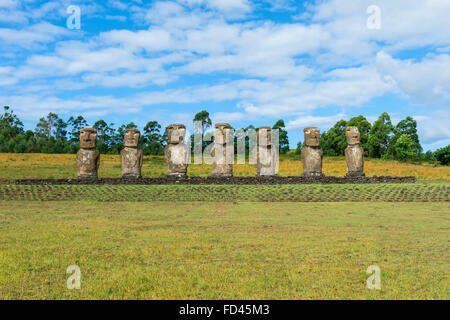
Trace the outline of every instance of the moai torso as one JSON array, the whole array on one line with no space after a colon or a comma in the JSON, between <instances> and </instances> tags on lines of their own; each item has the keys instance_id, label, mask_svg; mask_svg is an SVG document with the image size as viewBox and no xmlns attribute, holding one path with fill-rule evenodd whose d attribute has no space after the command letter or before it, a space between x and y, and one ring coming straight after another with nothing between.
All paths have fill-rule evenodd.
<instances>
[{"instance_id":1,"label":"moai torso","mask_svg":"<svg viewBox=\"0 0 450 320\"><path fill-rule=\"evenodd\" d=\"M184 142L184 137L186 133L185 125L181 124L173 124L167 127L168 140L168 144L165 148L165 157L167 168L167 176L186 176L190 153L190 148Z\"/></svg>"},{"instance_id":2,"label":"moai torso","mask_svg":"<svg viewBox=\"0 0 450 320\"><path fill-rule=\"evenodd\" d=\"M314 127L304 128L304 133L305 145L302 149L303 176L308 177L323 176L322 171L322 167L323 151L320 146L320 132L318 128Z\"/></svg>"},{"instance_id":3,"label":"moai torso","mask_svg":"<svg viewBox=\"0 0 450 320\"><path fill-rule=\"evenodd\" d=\"M83 128L80 132L80 149L77 153L76 157L77 163L78 178L98 178L98 170L100 162L100 155L99 151L95 149L96 145L97 132L96 129L88 128Z\"/></svg>"},{"instance_id":4,"label":"moai torso","mask_svg":"<svg viewBox=\"0 0 450 320\"><path fill-rule=\"evenodd\" d=\"M348 144L349 144L345 151L346 162L348 169L347 176L365 176L364 171L364 149L360 145L360 133L357 127L348 127L346 130L346 136Z\"/></svg>"},{"instance_id":5,"label":"moai torso","mask_svg":"<svg viewBox=\"0 0 450 320\"><path fill-rule=\"evenodd\" d=\"M257 150L257 157L256 170L257 176L271 176L276 175L276 165L277 159L275 149L274 151L272 147L271 134L271 127L260 127L257 134L257 143L258 141Z\"/></svg>"},{"instance_id":6,"label":"moai torso","mask_svg":"<svg viewBox=\"0 0 450 320\"><path fill-rule=\"evenodd\" d=\"M121 158L122 172L122 178L140 178L143 159L143 155L142 150L138 148L139 138L140 140L140 134L139 130L135 129L127 129L125 133L124 142L125 147L120 154Z\"/></svg>"},{"instance_id":7,"label":"moai torso","mask_svg":"<svg viewBox=\"0 0 450 320\"><path fill-rule=\"evenodd\" d=\"M212 161L212 176L225 177L229 177L233 175L234 150L233 137L232 130L230 125L225 123L219 123L215 125L216 129L214 133L214 145L211 151Z\"/></svg>"}]
</instances>

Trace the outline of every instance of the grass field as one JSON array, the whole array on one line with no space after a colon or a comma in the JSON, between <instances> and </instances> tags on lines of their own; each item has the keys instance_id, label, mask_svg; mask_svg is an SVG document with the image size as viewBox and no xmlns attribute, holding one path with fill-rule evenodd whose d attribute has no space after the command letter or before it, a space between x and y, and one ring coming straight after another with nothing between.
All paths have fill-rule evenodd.
<instances>
[{"instance_id":1,"label":"grass field","mask_svg":"<svg viewBox=\"0 0 450 320\"><path fill-rule=\"evenodd\" d=\"M0 154L0 180L5 184L14 179L47 178L76 178L76 166L75 155L45 154ZM365 171L367 176L414 176L423 181L429 181L450 182L450 166L437 166L430 164L414 164L395 161L387 161L375 159L365 159ZM142 175L148 177L159 177L167 175L163 156L145 156L143 162ZM118 155L101 155L101 163L98 177L121 177L120 159ZM299 156L295 157L280 156L279 176L296 176L302 174L302 164ZM325 175L336 176L345 176L347 168L344 157L324 157L323 171ZM257 173L254 165L246 164L244 165L234 165L233 174L237 176L252 176ZM188 176L208 176L211 172L211 166L205 165L189 165Z\"/></svg>"},{"instance_id":2,"label":"grass field","mask_svg":"<svg viewBox=\"0 0 450 320\"><path fill-rule=\"evenodd\" d=\"M307 185L201 185L140 185L68 185L62 186L12 185L13 180L31 178L75 178L76 172L74 155L0 154L0 299L449 299L450 167L407 164L392 161L370 160L366 162L366 175L387 175L416 176L421 180L416 184ZM146 157L143 170L144 176L157 177L166 175L162 157ZM120 165L118 156L102 156L101 177L120 177ZM381 268L381 291L366 289L366 268L375 264ZM341 176L345 175L345 161L341 158L325 158L324 174ZM81 290L68 290L66 268L75 264L81 268ZM301 175L301 161L284 157L280 164L280 175ZM189 168L189 175L208 175L211 167L203 165ZM235 166L235 175L251 175L255 173L251 165Z\"/></svg>"},{"instance_id":3,"label":"grass field","mask_svg":"<svg viewBox=\"0 0 450 320\"><path fill-rule=\"evenodd\" d=\"M395 203L273 203L269 205L262 203L161 203L157 202L137 203L132 202L110 203L44 202L1 202L0 207L1 250L0 255L0 299L58 299L67 298L88 299L92 298L107 299L134 298L141 299L377 299L449 299L449 258L448 244L450 203L419 204ZM378 265L381 270L381 292L366 289L366 268L371 265ZM81 290L66 289L66 267L77 264L81 270Z\"/></svg>"}]
</instances>

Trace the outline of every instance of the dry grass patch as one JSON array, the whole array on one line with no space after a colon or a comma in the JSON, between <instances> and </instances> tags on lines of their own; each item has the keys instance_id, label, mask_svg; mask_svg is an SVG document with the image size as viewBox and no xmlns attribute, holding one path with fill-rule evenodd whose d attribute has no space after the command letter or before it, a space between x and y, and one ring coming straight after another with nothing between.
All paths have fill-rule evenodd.
<instances>
[{"instance_id":1,"label":"dry grass patch","mask_svg":"<svg viewBox=\"0 0 450 320\"><path fill-rule=\"evenodd\" d=\"M0 181L6 182L16 179L72 178L76 178L76 166L75 155L59 154L14 154L0 153ZM440 181L450 181L450 166L436 166L428 163L420 164L403 163L396 161L388 161L376 159L366 159L365 170L367 176L384 176L388 175L397 176L414 176L421 180ZM142 171L143 175L149 177L160 177L166 175L166 168L163 156L145 156ZM116 155L101 155L101 164L99 172L99 177L121 177L120 157ZM296 176L302 174L302 164L299 157L285 156L280 157L279 176ZM346 172L346 165L344 157L324 157L323 173L332 176L344 176ZM256 172L254 164L234 165L234 176L253 176ZM192 176L208 176L211 172L211 165L189 165L188 174Z\"/></svg>"}]
</instances>

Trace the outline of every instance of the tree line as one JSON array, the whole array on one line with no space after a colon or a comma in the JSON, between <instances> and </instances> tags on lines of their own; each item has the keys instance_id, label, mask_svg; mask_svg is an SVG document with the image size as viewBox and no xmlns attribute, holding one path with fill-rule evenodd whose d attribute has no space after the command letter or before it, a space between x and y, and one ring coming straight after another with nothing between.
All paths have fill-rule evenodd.
<instances>
[{"instance_id":1,"label":"tree line","mask_svg":"<svg viewBox=\"0 0 450 320\"><path fill-rule=\"evenodd\" d=\"M390 116L385 112L380 115L378 119L372 124L362 115L352 118L348 121L344 120L340 120L330 129L321 133L320 144L326 156L344 156L347 145L346 136L345 132L347 127L354 126L359 129L361 137L361 146L365 149L365 157L397 160L404 161L439 161L441 164L448 165L450 158L450 145L434 152L430 151L423 153L423 149L420 143L417 128L417 121L410 116L400 121L397 125L393 125ZM302 142L297 145L296 153L301 155Z\"/></svg>"},{"instance_id":2,"label":"tree line","mask_svg":"<svg viewBox=\"0 0 450 320\"><path fill-rule=\"evenodd\" d=\"M382 113L378 119L372 124L363 116L354 117L348 121L340 120L331 128L321 134L321 146L326 156L336 156L343 155L347 146L345 132L346 126L357 126L361 134L361 144L365 151L367 157L389 159L405 160L438 161L448 166L450 159L450 145L435 152L428 151L424 154L420 144L417 129L417 122L411 117L407 117L394 126L388 113ZM82 116L70 117L66 122L55 113L50 113L45 117L41 118L37 124L35 130L24 130L22 122L9 106L5 106L3 112L0 116L0 152L23 153L76 153L79 149L79 133L81 128L90 126ZM108 124L105 120L100 119L91 126L97 130L98 134L97 149L103 154L119 154L123 147L123 139L126 128L138 128L133 122L121 125L116 129L113 123ZM162 155L167 141L167 135L165 131L157 121L149 121L144 127L141 133L140 145L145 155ZM273 125L272 129L279 129L279 142L280 154L289 153L289 141L284 121L280 119ZM195 115L193 121L201 121L203 126L203 132L211 128L212 122L207 111L203 110ZM301 154L302 143L300 141L295 152ZM257 129L252 125L242 129ZM205 141L203 148L211 142Z\"/></svg>"}]
</instances>

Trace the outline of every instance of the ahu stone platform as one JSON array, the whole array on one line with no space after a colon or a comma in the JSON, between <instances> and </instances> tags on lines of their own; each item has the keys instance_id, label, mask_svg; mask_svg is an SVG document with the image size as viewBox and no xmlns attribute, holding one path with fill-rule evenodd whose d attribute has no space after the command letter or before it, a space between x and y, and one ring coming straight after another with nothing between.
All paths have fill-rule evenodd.
<instances>
[{"instance_id":1,"label":"ahu stone platform","mask_svg":"<svg viewBox=\"0 0 450 320\"><path fill-rule=\"evenodd\" d=\"M132 179L120 178L76 179L35 179L15 180L15 184L20 185L172 185L176 184L181 185L271 185L302 184L362 184L385 183L417 183L417 177L396 177L392 176L354 177L318 176L316 177L292 176L286 177L274 176L228 177L216 177L212 176L206 177L172 177L171 176L158 178L144 178Z\"/></svg>"}]
</instances>

